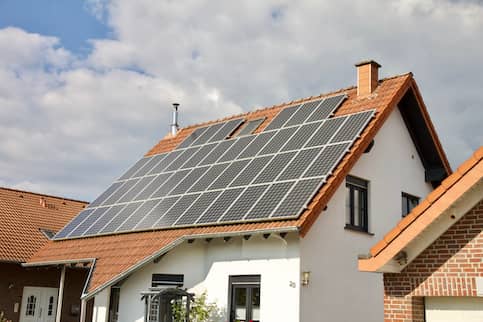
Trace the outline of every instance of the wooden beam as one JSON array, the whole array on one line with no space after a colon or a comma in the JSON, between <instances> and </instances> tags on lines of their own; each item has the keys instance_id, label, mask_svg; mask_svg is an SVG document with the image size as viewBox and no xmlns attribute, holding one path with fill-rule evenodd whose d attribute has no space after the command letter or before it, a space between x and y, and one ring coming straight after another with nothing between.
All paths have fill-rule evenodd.
<instances>
[{"instance_id":1,"label":"wooden beam","mask_svg":"<svg viewBox=\"0 0 483 322\"><path fill-rule=\"evenodd\" d=\"M65 280L66 267L67 266L63 265L61 271L61 272L58 297L57 306L56 318L55 321L57 322L61 322L62 307L63 299L64 286Z\"/></svg>"}]
</instances>

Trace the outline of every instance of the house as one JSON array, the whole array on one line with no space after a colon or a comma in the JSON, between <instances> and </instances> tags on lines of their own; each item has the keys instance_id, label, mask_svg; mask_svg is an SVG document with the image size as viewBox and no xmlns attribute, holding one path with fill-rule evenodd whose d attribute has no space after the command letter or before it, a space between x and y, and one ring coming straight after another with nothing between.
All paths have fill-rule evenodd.
<instances>
[{"instance_id":1,"label":"house","mask_svg":"<svg viewBox=\"0 0 483 322\"><path fill-rule=\"evenodd\" d=\"M379 80L378 73L380 65L372 60L356 64L357 76L356 86L177 130L176 113L171 132L54 237L24 265L31 268L88 263L91 269L82 298L80 321L169 321L170 301L177 287L199 296L205 292L208 300L217 304L219 321L381 321L383 316L383 275L358 272L357 255L365 252L418 203L418 199L429 193L452 173L412 74L408 73ZM408 205L401 214L401 201Z\"/></svg>"},{"instance_id":2,"label":"house","mask_svg":"<svg viewBox=\"0 0 483 322\"><path fill-rule=\"evenodd\" d=\"M359 268L364 271L384 273L384 321L391 322L398 321L459 322L483 321L483 146L470 159L465 162L435 190L403 219L370 250L370 257L359 259Z\"/></svg>"},{"instance_id":3,"label":"house","mask_svg":"<svg viewBox=\"0 0 483 322\"><path fill-rule=\"evenodd\" d=\"M26 268L21 266L68 222L88 204L86 202L7 188L0 188L0 312L5 312L5 317L13 322L23 322L40 320L45 321L54 321L56 312L60 274L61 270L56 266ZM80 297L83 288L87 270L82 268L69 267L64 277L70 287L63 292L65 300L62 309L62 321L79 321Z\"/></svg>"}]
</instances>

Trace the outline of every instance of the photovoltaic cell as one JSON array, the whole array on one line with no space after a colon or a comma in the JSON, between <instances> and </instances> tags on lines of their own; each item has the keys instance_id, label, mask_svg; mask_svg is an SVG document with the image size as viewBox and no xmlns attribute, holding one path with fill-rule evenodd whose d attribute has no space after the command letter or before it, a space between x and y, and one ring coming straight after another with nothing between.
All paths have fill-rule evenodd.
<instances>
[{"instance_id":1,"label":"photovoltaic cell","mask_svg":"<svg viewBox=\"0 0 483 322\"><path fill-rule=\"evenodd\" d=\"M317 131L307 144L306 147L321 146L327 144L332 137L340 127L346 118L346 116L340 117L326 120Z\"/></svg>"},{"instance_id":2,"label":"photovoltaic cell","mask_svg":"<svg viewBox=\"0 0 483 322\"><path fill-rule=\"evenodd\" d=\"M165 172L172 171L179 169L182 165L198 151L200 147L193 147L187 149L182 153L164 170Z\"/></svg>"},{"instance_id":3,"label":"photovoltaic cell","mask_svg":"<svg viewBox=\"0 0 483 322\"><path fill-rule=\"evenodd\" d=\"M226 188L233 180L245 167L250 161L249 159L244 159L246 160L235 161L228 166L223 172L211 185L208 190L212 190Z\"/></svg>"},{"instance_id":4,"label":"photovoltaic cell","mask_svg":"<svg viewBox=\"0 0 483 322\"><path fill-rule=\"evenodd\" d=\"M258 175L253 182L255 184L272 182L276 180L275 179L281 172L292 160L296 153L295 151L275 155L268 165Z\"/></svg>"},{"instance_id":5,"label":"photovoltaic cell","mask_svg":"<svg viewBox=\"0 0 483 322\"><path fill-rule=\"evenodd\" d=\"M55 238L58 239L67 237L72 231L94 211L94 209L86 209L81 212L75 217L60 231L55 235Z\"/></svg>"},{"instance_id":6,"label":"photovoltaic cell","mask_svg":"<svg viewBox=\"0 0 483 322\"><path fill-rule=\"evenodd\" d=\"M153 177L153 181L146 186L145 189L140 192L134 199L135 200L142 200L149 199L153 193L161 187L168 179L174 173L163 173Z\"/></svg>"},{"instance_id":7,"label":"photovoltaic cell","mask_svg":"<svg viewBox=\"0 0 483 322\"><path fill-rule=\"evenodd\" d=\"M226 151L235 143L235 140L228 140L226 141L220 142L203 160L200 164L201 165L207 165L215 163L223 154Z\"/></svg>"},{"instance_id":8,"label":"photovoltaic cell","mask_svg":"<svg viewBox=\"0 0 483 322\"><path fill-rule=\"evenodd\" d=\"M239 156L238 158L246 158L255 156L267 143L275 134L275 132L269 132L267 133L262 133L258 135L257 136Z\"/></svg>"},{"instance_id":9,"label":"photovoltaic cell","mask_svg":"<svg viewBox=\"0 0 483 322\"><path fill-rule=\"evenodd\" d=\"M301 180L296 183L292 190L288 193L284 199L275 211L272 216L272 218L277 217L294 217L299 215L302 211L309 203L324 181L323 178L315 178L313 179Z\"/></svg>"},{"instance_id":10,"label":"photovoltaic cell","mask_svg":"<svg viewBox=\"0 0 483 322\"><path fill-rule=\"evenodd\" d=\"M244 120L242 119L237 119L226 122L225 125L208 141L211 142L218 141L226 139L229 136L242 124Z\"/></svg>"},{"instance_id":11,"label":"photovoltaic cell","mask_svg":"<svg viewBox=\"0 0 483 322\"><path fill-rule=\"evenodd\" d=\"M98 208L87 216L84 221L77 226L72 232L70 235L73 236L80 236L99 218L111 207L100 207L102 208Z\"/></svg>"},{"instance_id":12,"label":"photovoltaic cell","mask_svg":"<svg viewBox=\"0 0 483 322\"><path fill-rule=\"evenodd\" d=\"M123 180L131 178L134 173L135 173L151 159L151 157L144 157L136 162L130 169L119 178L119 180Z\"/></svg>"},{"instance_id":13,"label":"photovoltaic cell","mask_svg":"<svg viewBox=\"0 0 483 322\"><path fill-rule=\"evenodd\" d=\"M140 178L138 182L122 197L119 199L118 203L127 202L129 202L133 200L138 194L142 190L155 178L152 176L149 177L146 177Z\"/></svg>"},{"instance_id":14,"label":"photovoltaic cell","mask_svg":"<svg viewBox=\"0 0 483 322\"><path fill-rule=\"evenodd\" d=\"M217 191L211 191L203 193L186 211L179 219L174 225L177 226L190 225L194 224L197 220L203 213L214 201L221 193L221 189Z\"/></svg>"},{"instance_id":15,"label":"photovoltaic cell","mask_svg":"<svg viewBox=\"0 0 483 322\"><path fill-rule=\"evenodd\" d=\"M160 203L149 213L142 219L135 228L138 229L148 229L154 227L155 225L166 213L176 202L180 197L179 196L175 197L169 197L162 199Z\"/></svg>"},{"instance_id":16,"label":"photovoltaic cell","mask_svg":"<svg viewBox=\"0 0 483 322\"><path fill-rule=\"evenodd\" d=\"M149 175L156 174L163 172L165 168L169 166L169 164L173 162L184 150L175 150L171 152L162 160L148 173Z\"/></svg>"},{"instance_id":17,"label":"photovoltaic cell","mask_svg":"<svg viewBox=\"0 0 483 322\"><path fill-rule=\"evenodd\" d=\"M201 147L181 168L183 169L197 166L218 144L219 143L210 143L212 144L208 144L201 146Z\"/></svg>"},{"instance_id":18,"label":"photovoltaic cell","mask_svg":"<svg viewBox=\"0 0 483 322\"><path fill-rule=\"evenodd\" d=\"M101 204L124 183L122 182L115 182L105 191L97 198L91 203L90 203L88 207L90 208L95 207Z\"/></svg>"},{"instance_id":19,"label":"photovoltaic cell","mask_svg":"<svg viewBox=\"0 0 483 322\"><path fill-rule=\"evenodd\" d=\"M165 182L153 195L152 198L158 198L166 196L180 181L184 179L184 178L191 170L187 169L185 170L181 170L176 172L167 180Z\"/></svg>"},{"instance_id":20,"label":"photovoltaic cell","mask_svg":"<svg viewBox=\"0 0 483 322\"><path fill-rule=\"evenodd\" d=\"M236 142L232 145L230 149L224 153L222 157L217 161L220 162L233 161L248 145L254 138L256 136L252 135L252 136L248 136L242 137L236 140Z\"/></svg>"},{"instance_id":21,"label":"photovoltaic cell","mask_svg":"<svg viewBox=\"0 0 483 322\"><path fill-rule=\"evenodd\" d=\"M103 229L102 227L101 233L106 233L116 231L122 223L132 215L139 206L141 206L142 202L136 202L134 203L130 203L125 206Z\"/></svg>"},{"instance_id":22,"label":"photovoltaic cell","mask_svg":"<svg viewBox=\"0 0 483 322\"><path fill-rule=\"evenodd\" d=\"M284 126L284 125L287 121L298 109L299 105L295 105L297 106L289 107L285 108L278 113L277 115L264 130L264 131L275 130L273 129L278 129Z\"/></svg>"},{"instance_id":23,"label":"photovoltaic cell","mask_svg":"<svg viewBox=\"0 0 483 322\"><path fill-rule=\"evenodd\" d=\"M217 221L224 213L233 202L242 192L244 188L237 188L233 189L224 190L222 193L200 218L197 223L201 224L202 223L213 223Z\"/></svg>"},{"instance_id":24,"label":"photovoltaic cell","mask_svg":"<svg viewBox=\"0 0 483 322\"><path fill-rule=\"evenodd\" d=\"M311 166L307 170L302 176L306 178L309 177L324 176L328 176L340 160L345 154L348 150L350 143L342 143L340 144L326 146Z\"/></svg>"},{"instance_id":25,"label":"photovoltaic cell","mask_svg":"<svg viewBox=\"0 0 483 322\"><path fill-rule=\"evenodd\" d=\"M148 215L148 213L153 210L155 206L161 202L161 199L154 199L146 201L137 209L137 210L133 212L131 216L126 220L124 222L118 229L118 231L128 231L135 227L144 217Z\"/></svg>"},{"instance_id":26,"label":"photovoltaic cell","mask_svg":"<svg viewBox=\"0 0 483 322\"><path fill-rule=\"evenodd\" d=\"M360 113L348 116L347 121L341 126L339 130L332 139L332 142L352 141L355 140L360 133L365 127L369 121L372 117L374 113L373 111L369 111Z\"/></svg>"},{"instance_id":27,"label":"photovoltaic cell","mask_svg":"<svg viewBox=\"0 0 483 322\"><path fill-rule=\"evenodd\" d=\"M172 195L182 194L187 192L190 187L198 180L203 176L210 167L209 166L206 166L202 167L194 168L170 193Z\"/></svg>"},{"instance_id":28,"label":"photovoltaic cell","mask_svg":"<svg viewBox=\"0 0 483 322\"><path fill-rule=\"evenodd\" d=\"M316 132L321 123L319 122L316 123L312 123L301 126L282 149L282 151L296 150L302 148L307 142L312 135Z\"/></svg>"},{"instance_id":29,"label":"photovoltaic cell","mask_svg":"<svg viewBox=\"0 0 483 322\"><path fill-rule=\"evenodd\" d=\"M249 121L248 121L246 125L239 131L238 136L243 136L251 134L263 123L266 118L259 118L261 119L257 119Z\"/></svg>"},{"instance_id":30,"label":"photovoltaic cell","mask_svg":"<svg viewBox=\"0 0 483 322\"><path fill-rule=\"evenodd\" d=\"M128 191L139 181L139 177L138 179L131 179L123 183L110 197L106 199L107 200L101 204L104 206L114 204Z\"/></svg>"},{"instance_id":31,"label":"photovoltaic cell","mask_svg":"<svg viewBox=\"0 0 483 322\"><path fill-rule=\"evenodd\" d=\"M283 145L287 143L287 142L293 134L297 131L298 127L292 127L288 128L285 128L278 131L276 133L260 152L259 155L270 154L279 152Z\"/></svg>"},{"instance_id":32,"label":"photovoltaic cell","mask_svg":"<svg viewBox=\"0 0 483 322\"><path fill-rule=\"evenodd\" d=\"M141 177L145 175L155 167L166 155L167 154L160 154L150 157L152 158L131 177Z\"/></svg>"},{"instance_id":33,"label":"photovoltaic cell","mask_svg":"<svg viewBox=\"0 0 483 322\"><path fill-rule=\"evenodd\" d=\"M307 169L314 159L315 159L322 149L322 147L315 148L309 149L299 151L295 157L280 175L276 180L287 180L296 179L300 178Z\"/></svg>"},{"instance_id":34,"label":"photovoltaic cell","mask_svg":"<svg viewBox=\"0 0 483 322\"><path fill-rule=\"evenodd\" d=\"M270 155L271 156L264 156L253 159L250 162L240 174L236 178L230 185L230 187L249 185L251 182L263 169L270 161L274 157Z\"/></svg>"},{"instance_id":35,"label":"photovoltaic cell","mask_svg":"<svg viewBox=\"0 0 483 322\"><path fill-rule=\"evenodd\" d=\"M209 141L220 129L226 123L219 123L209 126L208 128L201 136L192 143L192 146L200 145L205 143Z\"/></svg>"},{"instance_id":36,"label":"photovoltaic cell","mask_svg":"<svg viewBox=\"0 0 483 322\"><path fill-rule=\"evenodd\" d=\"M287 128L287 126L298 125L304 123L307 118L313 113L315 108L320 104L321 100L315 100L317 101L308 102L303 104L293 115L288 121L285 125Z\"/></svg>"},{"instance_id":37,"label":"photovoltaic cell","mask_svg":"<svg viewBox=\"0 0 483 322\"><path fill-rule=\"evenodd\" d=\"M261 198L249 212L245 219L255 219L268 218L278 205L285 196L294 183L294 181L288 181L284 182L272 184Z\"/></svg>"},{"instance_id":38,"label":"photovoltaic cell","mask_svg":"<svg viewBox=\"0 0 483 322\"><path fill-rule=\"evenodd\" d=\"M227 211L224 216L220 220L221 222L225 222L238 221L242 220L247 213L251 206L255 204L269 186L268 184L264 185L251 186L245 189L245 190L238 199L232 205Z\"/></svg>"},{"instance_id":39,"label":"photovoltaic cell","mask_svg":"<svg viewBox=\"0 0 483 322\"><path fill-rule=\"evenodd\" d=\"M156 223L155 227L169 227L189 208L201 194L188 194L190 195L185 195L181 197L161 219Z\"/></svg>"},{"instance_id":40,"label":"photovoltaic cell","mask_svg":"<svg viewBox=\"0 0 483 322\"><path fill-rule=\"evenodd\" d=\"M228 165L228 163L223 163L225 164L216 164L211 167L191 188L188 192L197 192L204 191L224 170Z\"/></svg>"},{"instance_id":41,"label":"photovoltaic cell","mask_svg":"<svg viewBox=\"0 0 483 322\"><path fill-rule=\"evenodd\" d=\"M202 127L204 128L199 128L193 131L177 148L178 149L184 148L189 146L195 141L206 131L208 127Z\"/></svg>"},{"instance_id":42,"label":"photovoltaic cell","mask_svg":"<svg viewBox=\"0 0 483 322\"><path fill-rule=\"evenodd\" d=\"M101 216L99 218L83 235L90 235L98 233L111 219L121 211L124 206L125 205L114 205Z\"/></svg>"},{"instance_id":43,"label":"photovoltaic cell","mask_svg":"<svg viewBox=\"0 0 483 322\"><path fill-rule=\"evenodd\" d=\"M324 99L320 105L319 105L308 119L307 122L317 121L322 120L327 118L335 112L335 111L346 98L347 96L343 94Z\"/></svg>"}]
</instances>

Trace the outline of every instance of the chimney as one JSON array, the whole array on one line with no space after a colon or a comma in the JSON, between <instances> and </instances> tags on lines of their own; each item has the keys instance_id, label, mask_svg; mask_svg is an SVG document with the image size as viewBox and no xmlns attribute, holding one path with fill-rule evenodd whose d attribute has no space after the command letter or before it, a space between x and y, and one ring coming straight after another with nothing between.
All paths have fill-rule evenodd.
<instances>
[{"instance_id":1,"label":"chimney","mask_svg":"<svg viewBox=\"0 0 483 322\"><path fill-rule=\"evenodd\" d=\"M180 104L178 103L173 103L173 108L174 108L172 116L172 123L170 127L171 127L171 134L172 136L176 136L179 127L178 122L178 108Z\"/></svg>"},{"instance_id":2,"label":"chimney","mask_svg":"<svg viewBox=\"0 0 483 322\"><path fill-rule=\"evenodd\" d=\"M362 61L356 64L355 65L357 69L357 95L361 97L367 95L372 94L378 85L378 69L382 66L373 60L365 60L367 61Z\"/></svg>"}]
</instances>

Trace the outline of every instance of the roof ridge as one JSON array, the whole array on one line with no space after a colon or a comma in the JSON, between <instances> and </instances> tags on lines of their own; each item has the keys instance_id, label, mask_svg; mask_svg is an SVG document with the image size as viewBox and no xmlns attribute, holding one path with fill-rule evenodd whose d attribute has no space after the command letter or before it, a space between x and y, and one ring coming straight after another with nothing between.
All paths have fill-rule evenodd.
<instances>
[{"instance_id":1,"label":"roof ridge","mask_svg":"<svg viewBox=\"0 0 483 322\"><path fill-rule=\"evenodd\" d=\"M264 106L247 111L242 113L236 114L231 115L216 119L188 125L180 128L180 131L216 123L222 122L227 120L236 118L262 111L284 107L301 103L337 94L341 92L358 88L356 85L350 85L352 86L345 87L332 91L311 96L294 99L290 101L284 102L270 106ZM413 77L413 72L405 72L407 73L398 74L380 79L379 83L390 80L409 75ZM168 133L168 138L171 135Z\"/></svg>"},{"instance_id":2,"label":"roof ridge","mask_svg":"<svg viewBox=\"0 0 483 322\"><path fill-rule=\"evenodd\" d=\"M77 199L65 197L42 193L25 190L23 190L12 188L0 186L0 190L5 190L15 192L23 193L40 196L43 197L47 197L61 200L77 202L87 204L89 204L89 202Z\"/></svg>"}]
</instances>

